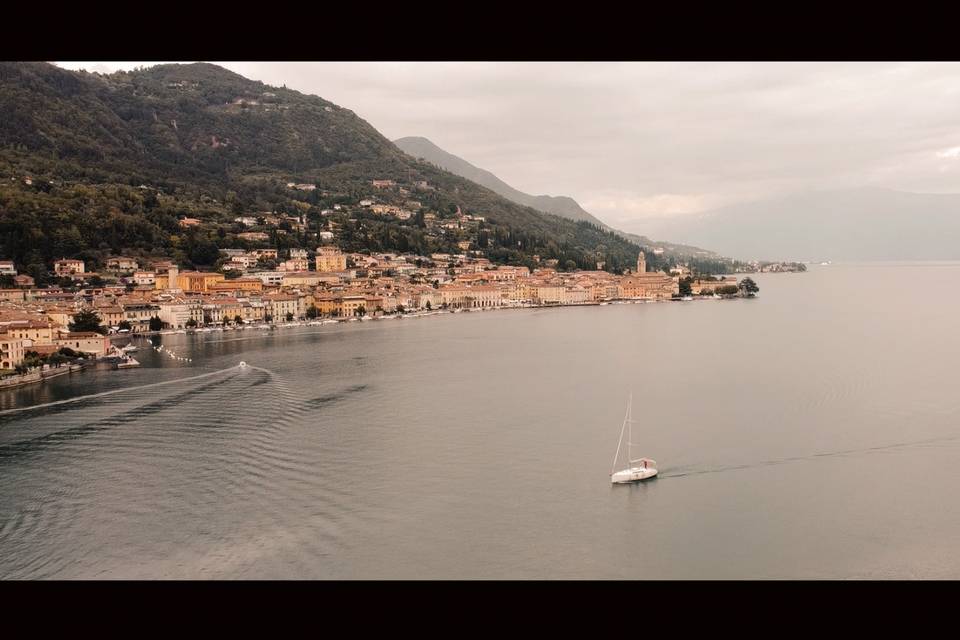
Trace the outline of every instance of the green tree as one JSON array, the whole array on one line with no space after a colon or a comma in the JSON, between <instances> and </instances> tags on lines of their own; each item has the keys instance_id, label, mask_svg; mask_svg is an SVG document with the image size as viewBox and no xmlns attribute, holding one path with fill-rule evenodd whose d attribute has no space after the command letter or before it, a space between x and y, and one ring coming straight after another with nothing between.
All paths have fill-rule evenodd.
<instances>
[{"instance_id":1,"label":"green tree","mask_svg":"<svg viewBox=\"0 0 960 640\"><path fill-rule=\"evenodd\" d=\"M425 307L428 311L433 309L430 301L428 300L426 303Z\"/></svg>"},{"instance_id":2,"label":"green tree","mask_svg":"<svg viewBox=\"0 0 960 640\"><path fill-rule=\"evenodd\" d=\"M156 316L154 316L149 319L149 331L158 331L162 329L163 323L161 319Z\"/></svg>"},{"instance_id":3,"label":"green tree","mask_svg":"<svg viewBox=\"0 0 960 640\"><path fill-rule=\"evenodd\" d=\"M687 296L692 295L692 289L691 284L693 278L687 277L679 279L679 296Z\"/></svg>"},{"instance_id":4,"label":"green tree","mask_svg":"<svg viewBox=\"0 0 960 640\"><path fill-rule=\"evenodd\" d=\"M235 315L234 318L234 323L235 325L239 325L243 323L243 318L239 315Z\"/></svg>"},{"instance_id":5,"label":"green tree","mask_svg":"<svg viewBox=\"0 0 960 640\"><path fill-rule=\"evenodd\" d=\"M294 317L294 314L291 312L287 312L286 317L286 321L289 322L293 321Z\"/></svg>"},{"instance_id":6,"label":"green tree","mask_svg":"<svg viewBox=\"0 0 960 640\"><path fill-rule=\"evenodd\" d=\"M366 311L365 306L361 305L355 310L355 315L362 317L366 315Z\"/></svg>"},{"instance_id":7,"label":"green tree","mask_svg":"<svg viewBox=\"0 0 960 640\"><path fill-rule=\"evenodd\" d=\"M193 328L197 326L197 322L194 318L190 318L185 324L185 326L189 328Z\"/></svg>"},{"instance_id":8,"label":"green tree","mask_svg":"<svg viewBox=\"0 0 960 640\"><path fill-rule=\"evenodd\" d=\"M125 330L129 331L133 328L132 327L130 322L126 320L123 320L118 323L118 330Z\"/></svg>"},{"instance_id":9,"label":"green tree","mask_svg":"<svg viewBox=\"0 0 960 640\"><path fill-rule=\"evenodd\" d=\"M106 328L101 326L101 318L94 310L83 310L73 316L73 322L68 324L69 330L73 332L95 332L103 334L107 332Z\"/></svg>"},{"instance_id":10,"label":"green tree","mask_svg":"<svg viewBox=\"0 0 960 640\"><path fill-rule=\"evenodd\" d=\"M316 319L319 315L319 310L315 305L311 304L306 311L306 317L309 319Z\"/></svg>"},{"instance_id":11,"label":"green tree","mask_svg":"<svg viewBox=\"0 0 960 640\"><path fill-rule=\"evenodd\" d=\"M752 278L746 277L739 283L738 287L740 291L749 297L753 297L759 291L759 287Z\"/></svg>"}]
</instances>

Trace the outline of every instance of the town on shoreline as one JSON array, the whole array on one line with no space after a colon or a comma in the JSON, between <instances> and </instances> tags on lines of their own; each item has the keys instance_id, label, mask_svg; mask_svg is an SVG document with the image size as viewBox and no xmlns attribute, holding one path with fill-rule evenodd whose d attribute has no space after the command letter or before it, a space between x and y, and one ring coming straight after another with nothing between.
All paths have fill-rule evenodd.
<instances>
[{"instance_id":1,"label":"town on shoreline","mask_svg":"<svg viewBox=\"0 0 960 640\"><path fill-rule=\"evenodd\" d=\"M0 289L0 389L36 382L102 361L121 366L137 366L112 341L136 335L220 329L268 327L431 314L437 312L603 304L607 303L753 296L759 290L752 279L694 274L686 265L676 265L668 272L648 272L644 252L639 253L636 267L619 276L605 271L558 271L550 261L532 271L526 266L493 265L487 258L465 254L348 254L331 245L318 246L311 271L306 250L290 249L278 269L265 271L256 266L278 261L277 249L224 250L228 259L221 271L182 271L171 260L155 260L145 270L136 259L118 256L107 260L105 274L87 271L84 260L58 259L53 266L60 286L33 289L10 261L0 261L0 277L14 280L18 287Z\"/></svg>"}]
</instances>

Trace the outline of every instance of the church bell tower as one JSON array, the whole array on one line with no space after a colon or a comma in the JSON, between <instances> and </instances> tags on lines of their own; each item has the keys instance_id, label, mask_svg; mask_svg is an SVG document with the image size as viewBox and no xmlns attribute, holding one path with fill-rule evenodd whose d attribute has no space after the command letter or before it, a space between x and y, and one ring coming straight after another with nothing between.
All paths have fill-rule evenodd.
<instances>
[{"instance_id":1,"label":"church bell tower","mask_svg":"<svg viewBox=\"0 0 960 640\"><path fill-rule=\"evenodd\" d=\"M637 273L642 274L646 272L646 266L645 255L643 251L641 251L638 256L637 263Z\"/></svg>"}]
</instances>

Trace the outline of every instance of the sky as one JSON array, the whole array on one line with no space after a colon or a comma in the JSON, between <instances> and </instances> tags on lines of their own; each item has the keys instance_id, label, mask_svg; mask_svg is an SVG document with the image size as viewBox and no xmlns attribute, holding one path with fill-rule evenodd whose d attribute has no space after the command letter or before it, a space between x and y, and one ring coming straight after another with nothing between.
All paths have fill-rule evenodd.
<instances>
[{"instance_id":1,"label":"sky","mask_svg":"<svg viewBox=\"0 0 960 640\"><path fill-rule=\"evenodd\" d=\"M925 193L955 193L960 182L960 65L953 63L515 63L364 62L347 63L213 62L249 78L319 96L355 112L389 138L421 136L529 194L569 195L604 222L627 231L639 229L652 218L690 214L728 205L797 192L870 186ZM59 62L65 68L104 72L156 64L148 62Z\"/></svg>"}]
</instances>

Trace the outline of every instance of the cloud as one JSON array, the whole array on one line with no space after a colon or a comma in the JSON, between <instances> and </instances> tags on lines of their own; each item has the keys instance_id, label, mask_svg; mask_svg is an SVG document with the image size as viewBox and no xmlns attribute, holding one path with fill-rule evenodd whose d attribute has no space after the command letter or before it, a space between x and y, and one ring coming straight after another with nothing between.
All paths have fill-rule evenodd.
<instances>
[{"instance_id":1,"label":"cloud","mask_svg":"<svg viewBox=\"0 0 960 640\"><path fill-rule=\"evenodd\" d=\"M960 157L960 146L956 146L936 153L937 157L944 158L955 158Z\"/></svg>"}]
</instances>

